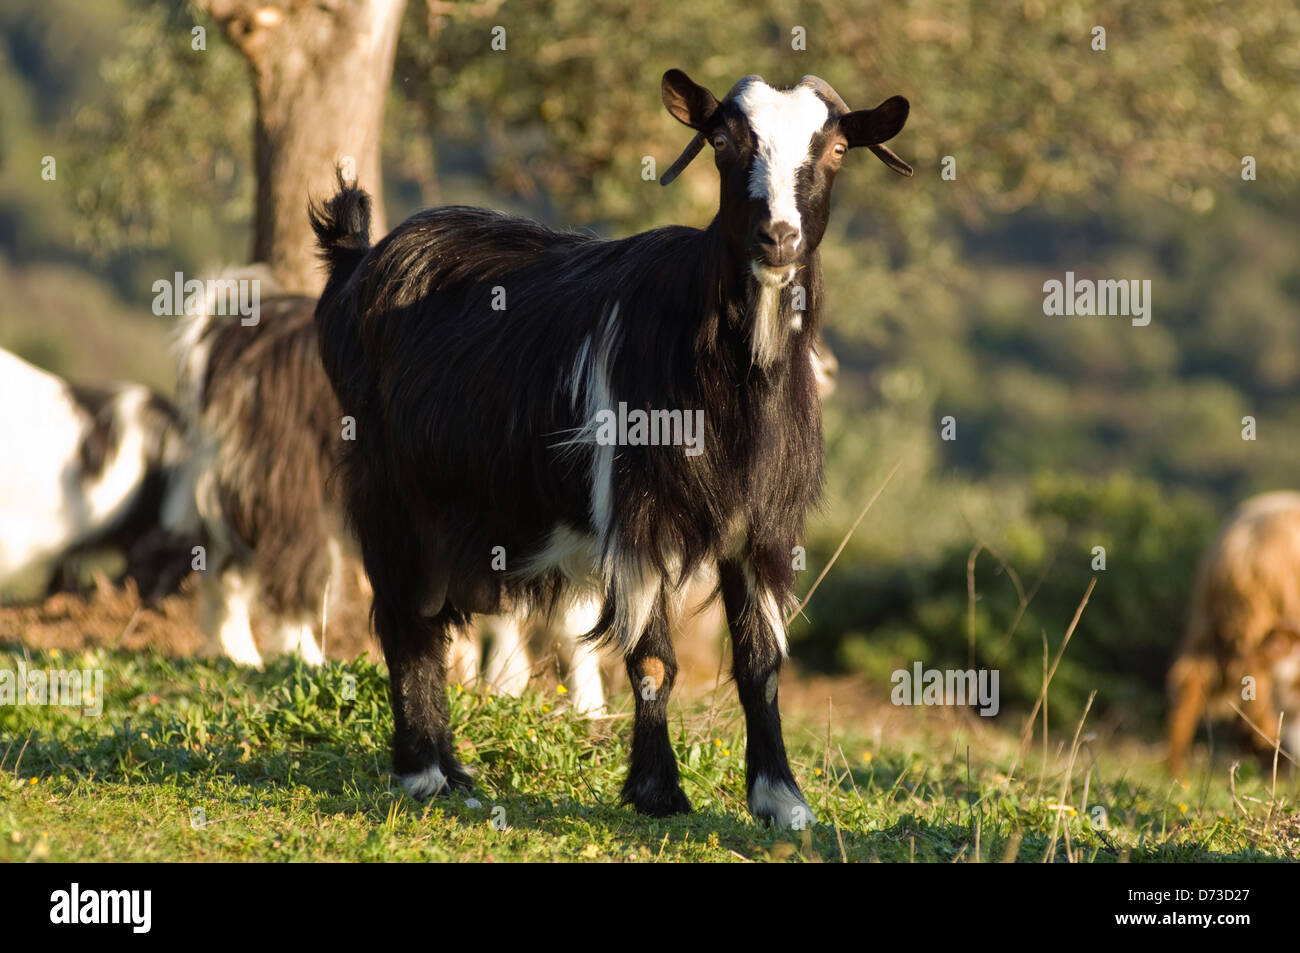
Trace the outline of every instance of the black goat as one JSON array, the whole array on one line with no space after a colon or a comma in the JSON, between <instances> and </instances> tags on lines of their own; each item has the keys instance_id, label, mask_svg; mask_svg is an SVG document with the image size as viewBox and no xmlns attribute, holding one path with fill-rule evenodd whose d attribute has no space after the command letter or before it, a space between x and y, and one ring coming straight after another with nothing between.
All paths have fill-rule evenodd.
<instances>
[{"instance_id":1,"label":"black goat","mask_svg":"<svg viewBox=\"0 0 1300 953\"><path fill-rule=\"evenodd\" d=\"M331 478L349 428L321 364L314 321L315 298L281 293L263 267L224 271L217 281L260 281L258 321L246 326L241 315L220 315L211 302L185 316L176 342L180 360L179 390L192 452L185 466L192 511L202 524L208 546L207 565L201 576L199 615L209 654L227 656L242 664L261 666L263 654L298 653L311 665L324 659L314 633L329 593L337 594L347 583L345 572L356 561ZM605 704L598 663L588 647L576 643L592 610L585 603L566 607L555 634L572 666L567 678L576 709L599 712ZM518 695L527 686L532 666L524 635L524 619L505 616L487 623L493 634L483 676L492 689ZM458 653L465 664L461 677L471 682L479 679L480 634L477 627L466 632ZM262 623L259 639L254 636L253 615Z\"/></svg>"},{"instance_id":2,"label":"black goat","mask_svg":"<svg viewBox=\"0 0 1300 953\"><path fill-rule=\"evenodd\" d=\"M667 185L708 141L721 176L720 210L708 228L665 227L615 241L601 241L481 209L448 206L416 214L370 248L368 195L348 183L311 216L330 275L316 313L323 363L345 412L356 417L357 434L342 458L345 501L374 590L373 618L389 665L395 720L394 769L415 797L470 784L455 756L444 687L448 634L503 603L545 605L575 587L600 587L604 608L591 635L621 648L636 695L631 764L622 797L639 811L658 816L688 811L667 729L667 705L676 672L668 606L699 566L714 562L733 640L734 677L747 718L747 800L754 816L797 828L813 819L788 766L780 725L777 686L795 580L791 556L821 483L821 419L810 349L820 327L822 287L817 249L828 221L831 184L849 147L866 146L899 172L911 170L882 144L902 129L909 105L897 96L873 110L851 111L822 80L808 76L792 89L778 91L754 75L739 82L721 102L677 69L664 74L662 96L668 111L698 134L661 180Z\"/></svg>"}]
</instances>

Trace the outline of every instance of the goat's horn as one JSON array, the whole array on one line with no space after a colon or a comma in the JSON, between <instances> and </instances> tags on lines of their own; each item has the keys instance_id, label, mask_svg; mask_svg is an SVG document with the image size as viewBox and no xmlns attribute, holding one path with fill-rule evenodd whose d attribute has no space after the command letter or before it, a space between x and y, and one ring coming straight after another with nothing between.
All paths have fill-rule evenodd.
<instances>
[{"instance_id":1,"label":"goat's horn","mask_svg":"<svg viewBox=\"0 0 1300 953\"><path fill-rule=\"evenodd\" d=\"M884 144L875 144L867 147L890 168L894 171L905 176L913 176L913 168Z\"/></svg>"},{"instance_id":2,"label":"goat's horn","mask_svg":"<svg viewBox=\"0 0 1300 953\"><path fill-rule=\"evenodd\" d=\"M659 179L661 186L668 186L701 151L705 143L704 133L697 133L680 156Z\"/></svg>"},{"instance_id":3,"label":"goat's horn","mask_svg":"<svg viewBox=\"0 0 1300 953\"><path fill-rule=\"evenodd\" d=\"M814 75L809 74L804 76L797 85L806 86L821 94L823 98L847 113L851 111L840 95L824 80Z\"/></svg>"},{"instance_id":4,"label":"goat's horn","mask_svg":"<svg viewBox=\"0 0 1300 953\"><path fill-rule=\"evenodd\" d=\"M821 94L824 99L838 107L845 113L851 112L848 106L835 90L827 83L819 77L812 75L806 75L800 81L800 85L806 86ZM886 146L882 144L876 144L867 147L883 162L894 171L905 176L912 176L914 171L912 167Z\"/></svg>"}]
</instances>

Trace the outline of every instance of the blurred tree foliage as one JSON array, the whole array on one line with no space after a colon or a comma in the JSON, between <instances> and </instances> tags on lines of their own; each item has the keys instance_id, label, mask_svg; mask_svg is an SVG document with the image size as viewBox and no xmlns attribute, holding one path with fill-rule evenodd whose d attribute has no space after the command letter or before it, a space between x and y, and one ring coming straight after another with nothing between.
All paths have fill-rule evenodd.
<instances>
[{"instance_id":1,"label":"blurred tree foliage","mask_svg":"<svg viewBox=\"0 0 1300 953\"><path fill-rule=\"evenodd\" d=\"M1081 2L916 0L905 4L701 0L663 12L634 0L410 0L399 43L387 117L385 174L392 222L425 203L481 200L466 183L489 182L491 203L521 205L554 224L617 235L664 222L704 223L716 207L716 180L705 155L668 190L641 176L646 155L663 170L690 138L658 101L662 71L677 65L720 94L749 72L783 84L815 72L859 108L900 92L912 101L912 118L893 146L918 172L900 180L864 152L837 179L834 222L823 246L831 340L842 364L842 385L827 407L827 502L813 535L813 573L896 460L904 464L795 629L803 661L866 671L884 690L899 663L967 664L973 632L977 664L1000 664L1009 699L1036 694L1044 636L1054 653L1089 578L1092 546L1105 545L1110 558L1057 678L1061 703L1074 704L1100 683L1103 699L1151 711L1181 620L1192 568L1217 519L1248 492L1295 484L1300 467L1300 339L1295 330L1300 313L1300 11L1291 0L1123 2L1099 8ZM19 56L0 79L42 110L79 155L72 225L84 248L118 249L161 244L181 267L241 255L252 214L248 78L209 23L207 53L190 50L190 27L203 19L189 7L119 0L127 14L94 84L84 55L70 74ZM1154 318L1146 328L1119 318L1045 317L1041 284L1069 269L1082 276L1152 280ZM51 63L68 62L76 31L40 30L5 21L11 64L19 47L35 45ZM1026 584L1043 579L1010 637L1019 604L1010 570ZM966 561L977 542L990 546L975 561L976 612L969 614ZM20 189L0 193L0 224L17 222ZM75 20L71 0L47 0L42 16ZM957 440L939 440L939 417L955 417ZM1243 416L1257 418L1258 440L1241 439ZM1241 179L1245 155L1257 161L1258 181ZM493 28L505 27L506 50L492 50ZM944 156L955 159L956 180L941 177ZM1105 28L1105 51L1093 49L1095 27Z\"/></svg>"},{"instance_id":2,"label":"blurred tree foliage","mask_svg":"<svg viewBox=\"0 0 1300 953\"><path fill-rule=\"evenodd\" d=\"M986 214L1075 199L1095 208L1109 204L1116 184L1189 210L1207 212L1223 193L1239 190L1242 155L1257 157L1261 192L1292 184L1300 171L1300 108L1293 91L1300 68L1300 10L1283 0L1238 6L1194 0L1124 4L1094 16L1087 4L1031 2L958 3L946 0L880 6L860 0L818 4L699 2L665 15L634 0L534 0L528 3L435 1L409 4L393 84L390 153L428 155L413 129L435 142L458 139L476 144L501 186L523 193L544 193L568 223L601 223L619 232L668 220L697 220L709 213L716 188L702 161L679 188L665 192L641 178L643 155L670 162L689 136L664 113L656 91L662 70L679 64L720 94L742 75L758 71L774 82L792 82L807 71L824 76L856 107L902 92L913 102L912 118L898 145L922 172L914 184L888 183L877 167L841 177L839 217L855 221L862 209L890 227L892 239L916 250L934 245L936 213L977 224ZM81 116L80 137L108 209L128 210L119 241L147 241L140 217L231 178L230 162L246 177L249 95L238 62L210 28L206 53L190 50L190 28L204 19L189 5L139 3L127 27L123 51L103 70L107 96ZM944 155L957 159L957 181L940 182L937 170ZM1107 50L1092 50L1092 27L1105 27ZM495 27L505 28L506 50L490 48ZM804 30L806 50L792 50L795 28ZM225 209L230 196L198 194Z\"/></svg>"},{"instance_id":3,"label":"blurred tree foliage","mask_svg":"<svg viewBox=\"0 0 1300 953\"><path fill-rule=\"evenodd\" d=\"M248 226L256 186L250 174L253 108L245 64L210 21L196 20L196 11L183 4L163 3L139 6L121 32L121 52L102 63L101 78L109 95L79 106L71 117L72 136L82 147L75 164L79 238L89 247L101 253L125 248L166 247L187 210L199 207L212 223ZM196 22L206 30L204 51L191 48Z\"/></svg>"},{"instance_id":4,"label":"blurred tree foliage","mask_svg":"<svg viewBox=\"0 0 1300 953\"><path fill-rule=\"evenodd\" d=\"M956 208L971 222L990 212L1012 212L1043 200L1082 199L1095 206L1108 202L1115 183L1189 209L1209 210L1218 194L1238 188L1241 157L1248 153L1259 158L1266 182L1292 183L1300 170L1300 110L1293 94L1300 62L1300 10L1285 2L1237 5L1198 2L1130 3L1094 15L1089 4L1030 2L955 3L950 0L883 5L854 0L820 4L702 2L679 8L670 17L630 0L550 0L525 4L437 4L440 15L408 16L396 76L404 98L427 109L435 127L486 138L493 164L507 183L546 190L578 221L608 220L627 228L665 219L665 199L639 177L643 155L670 162L684 142L684 131L665 116L656 94L660 74L679 65L720 94L737 78L753 71L787 84L810 71L824 77L858 108L900 92L913 102L912 118L898 143L925 177L913 189L885 188L878 169L843 177L840 209L873 207L906 238L924 247L931 239L909 225ZM684 197L706 213L715 189L707 172L699 172ZM936 174L943 155L957 157L959 176L953 185L940 185ZM495 53L488 49L489 29L506 26L509 50ZM1092 50L1092 27L1106 28L1106 51ZM805 30L806 52L792 49L795 28Z\"/></svg>"}]
</instances>

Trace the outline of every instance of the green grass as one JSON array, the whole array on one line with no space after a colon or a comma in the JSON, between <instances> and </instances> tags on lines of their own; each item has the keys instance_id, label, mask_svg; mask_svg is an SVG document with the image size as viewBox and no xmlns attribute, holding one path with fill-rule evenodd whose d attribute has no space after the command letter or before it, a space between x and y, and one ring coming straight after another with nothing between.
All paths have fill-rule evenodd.
<instances>
[{"instance_id":1,"label":"green grass","mask_svg":"<svg viewBox=\"0 0 1300 953\"><path fill-rule=\"evenodd\" d=\"M1300 815L1292 804L1294 785L1247 762L1237 773L1234 805L1225 770L1186 790L1122 747L1080 746L1065 784L1074 726L1040 766L1038 742L1011 779L1019 724L993 729L956 720L872 745L866 725L826 724L826 714L794 712L785 729L796 773L821 822L808 832L779 832L755 825L744 807L743 725L731 691L720 692L718 705L675 706L672 735L695 814L666 820L642 818L617 803L626 757L626 717L592 722L571 714L561 693L504 699L452 687L451 701L464 761L478 771L473 794L416 803L389 782L387 747L391 722L384 671L367 662L331 663L317 672L286 660L256 674L230 665L99 650L80 654L34 653L28 668L101 668L104 673L104 714L96 718L62 707L0 706L0 861L51 860L385 860L963 861L1134 860L1300 859ZM1099 829L1082 806L1086 782L1088 805L1105 804L1108 829ZM0 669L15 668L20 656L0 654Z\"/></svg>"}]
</instances>

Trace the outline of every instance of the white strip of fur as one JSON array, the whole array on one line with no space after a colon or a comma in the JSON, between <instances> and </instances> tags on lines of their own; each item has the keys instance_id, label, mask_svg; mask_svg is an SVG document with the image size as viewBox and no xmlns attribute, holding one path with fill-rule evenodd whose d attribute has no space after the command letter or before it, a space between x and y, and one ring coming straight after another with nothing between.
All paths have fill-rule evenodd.
<instances>
[{"instance_id":1,"label":"white strip of fur","mask_svg":"<svg viewBox=\"0 0 1300 953\"><path fill-rule=\"evenodd\" d=\"M435 764L418 773L399 776L406 791L415 799L424 800L439 793L447 786L447 779L439 764Z\"/></svg>"},{"instance_id":2,"label":"white strip of fur","mask_svg":"<svg viewBox=\"0 0 1300 953\"><path fill-rule=\"evenodd\" d=\"M749 597L757 607L760 623L768 628L776 640L783 656L788 656L788 644L785 620L775 595L769 590L760 586L756 577L751 568L747 566L743 570Z\"/></svg>"},{"instance_id":3,"label":"white strip of fur","mask_svg":"<svg viewBox=\"0 0 1300 953\"><path fill-rule=\"evenodd\" d=\"M749 186L750 197L766 200L772 222L789 224L801 232L796 244L802 241L801 221L796 202L797 174L808 160L812 138L826 123L830 113L825 103L810 87L800 86L788 91L777 91L761 81L753 81L744 86L735 99L745 116L757 142Z\"/></svg>"},{"instance_id":4,"label":"white strip of fur","mask_svg":"<svg viewBox=\"0 0 1300 953\"><path fill-rule=\"evenodd\" d=\"M587 392L587 427L594 428L600 412L617 406L610 382L610 367L619 333L618 315L620 307L616 302L606 320L599 348L591 364ZM594 444L594 431L590 440L594 445L591 478L590 518L602 548L608 548L611 542L613 527L613 471L616 446Z\"/></svg>"}]
</instances>

